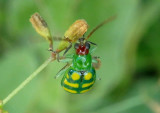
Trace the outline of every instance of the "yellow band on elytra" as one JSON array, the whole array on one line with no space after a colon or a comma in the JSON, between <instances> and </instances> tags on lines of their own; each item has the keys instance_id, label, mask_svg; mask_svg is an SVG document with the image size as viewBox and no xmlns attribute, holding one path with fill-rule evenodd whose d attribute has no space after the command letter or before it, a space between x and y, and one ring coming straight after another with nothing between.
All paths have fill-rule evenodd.
<instances>
[{"instance_id":1,"label":"yellow band on elytra","mask_svg":"<svg viewBox=\"0 0 160 113\"><path fill-rule=\"evenodd\" d=\"M65 90L71 93L77 93L77 91L73 90L63 87L64 89Z\"/></svg>"},{"instance_id":2,"label":"yellow band on elytra","mask_svg":"<svg viewBox=\"0 0 160 113\"><path fill-rule=\"evenodd\" d=\"M64 81L64 85L65 84L71 87L78 88L79 86L79 84L75 83L69 83L66 78Z\"/></svg>"},{"instance_id":3,"label":"yellow band on elytra","mask_svg":"<svg viewBox=\"0 0 160 113\"><path fill-rule=\"evenodd\" d=\"M82 85L82 88L88 87L89 86L95 83L94 82L93 80L91 83L87 83Z\"/></svg>"}]
</instances>

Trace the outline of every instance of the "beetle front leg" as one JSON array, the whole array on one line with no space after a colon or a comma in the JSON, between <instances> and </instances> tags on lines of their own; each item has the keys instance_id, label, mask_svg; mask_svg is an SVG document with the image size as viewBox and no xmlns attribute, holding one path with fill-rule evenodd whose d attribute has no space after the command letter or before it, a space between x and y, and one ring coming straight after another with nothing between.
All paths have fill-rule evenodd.
<instances>
[{"instance_id":1,"label":"beetle front leg","mask_svg":"<svg viewBox=\"0 0 160 113\"><path fill-rule=\"evenodd\" d=\"M60 56L59 53L52 50L47 50L50 51L55 54L56 54L56 58L58 62L63 62L67 63L72 61L73 57L74 54L70 54L65 56Z\"/></svg>"},{"instance_id":2,"label":"beetle front leg","mask_svg":"<svg viewBox=\"0 0 160 113\"><path fill-rule=\"evenodd\" d=\"M73 58L73 55L75 54L68 54L70 55L63 56L59 56L59 62L64 62L65 63L72 62Z\"/></svg>"},{"instance_id":3,"label":"beetle front leg","mask_svg":"<svg viewBox=\"0 0 160 113\"><path fill-rule=\"evenodd\" d=\"M70 44L66 49L64 53L63 52L63 56L71 49L72 45L71 41L70 43L69 41Z\"/></svg>"}]
</instances>

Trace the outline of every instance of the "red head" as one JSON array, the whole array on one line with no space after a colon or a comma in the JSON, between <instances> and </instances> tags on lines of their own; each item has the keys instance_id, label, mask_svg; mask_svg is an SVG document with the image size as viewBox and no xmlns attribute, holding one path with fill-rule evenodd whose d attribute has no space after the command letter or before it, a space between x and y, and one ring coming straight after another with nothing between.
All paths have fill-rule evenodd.
<instances>
[{"instance_id":1,"label":"red head","mask_svg":"<svg viewBox=\"0 0 160 113\"><path fill-rule=\"evenodd\" d=\"M76 43L74 47L75 47L76 51L76 54L81 55L87 55L89 52L90 46L91 45L87 42L84 43L84 38L80 38L79 41L81 43Z\"/></svg>"}]
</instances>

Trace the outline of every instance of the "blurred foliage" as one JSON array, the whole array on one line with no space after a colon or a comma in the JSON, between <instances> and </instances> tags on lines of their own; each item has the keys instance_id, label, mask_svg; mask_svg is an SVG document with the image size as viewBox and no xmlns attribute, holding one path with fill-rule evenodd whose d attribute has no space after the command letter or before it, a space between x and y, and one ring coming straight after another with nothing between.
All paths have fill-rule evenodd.
<instances>
[{"instance_id":1,"label":"blurred foliage","mask_svg":"<svg viewBox=\"0 0 160 113\"><path fill-rule=\"evenodd\" d=\"M37 11L47 22L52 34L56 36L63 36L64 33L73 22L78 19L84 19L88 22L89 28L87 35L91 29L107 18L113 15L117 15L117 19L109 23L98 30L91 36L89 40L97 43L98 47L94 54L101 57L102 63L101 69L97 70L97 74L103 79L101 81L97 81L92 90L87 93L79 95L69 94L62 89L60 85L61 77L57 80L53 79L53 76L66 64L55 62L51 63L46 69L42 71L40 75L30 83L16 96L4 106L4 109L11 113L91 113L159 113L157 109L160 109L160 61L160 37L160 0L52 0L0 0L0 100L4 99L11 91L15 88L46 59L47 59L50 54L47 50L48 46L47 42L44 42L32 27L29 21L30 16ZM58 42L53 45L56 46Z\"/></svg>"}]
</instances>

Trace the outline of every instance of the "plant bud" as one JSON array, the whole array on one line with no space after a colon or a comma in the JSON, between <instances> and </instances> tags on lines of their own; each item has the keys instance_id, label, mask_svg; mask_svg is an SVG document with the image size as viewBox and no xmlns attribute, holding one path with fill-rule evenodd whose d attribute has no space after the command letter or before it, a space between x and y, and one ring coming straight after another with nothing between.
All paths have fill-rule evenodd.
<instances>
[{"instance_id":1,"label":"plant bud","mask_svg":"<svg viewBox=\"0 0 160 113\"><path fill-rule=\"evenodd\" d=\"M75 21L69 28L65 33L64 36L64 40L61 41L56 51L59 52L65 49L69 46L70 43L67 41L65 40L69 40L71 42L75 42L84 35L84 34L87 30L88 29L88 25L86 21L82 19Z\"/></svg>"},{"instance_id":2,"label":"plant bud","mask_svg":"<svg viewBox=\"0 0 160 113\"><path fill-rule=\"evenodd\" d=\"M50 42L48 43L52 43L52 38L48 27L47 24L43 18L37 13L36 13L32 15L30 19L30 21L32 24L32 25L37 32L39 34L43 37L48 41Z\"/></svg>"}]
</instances>

